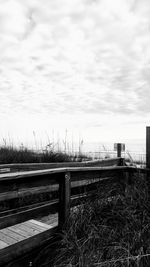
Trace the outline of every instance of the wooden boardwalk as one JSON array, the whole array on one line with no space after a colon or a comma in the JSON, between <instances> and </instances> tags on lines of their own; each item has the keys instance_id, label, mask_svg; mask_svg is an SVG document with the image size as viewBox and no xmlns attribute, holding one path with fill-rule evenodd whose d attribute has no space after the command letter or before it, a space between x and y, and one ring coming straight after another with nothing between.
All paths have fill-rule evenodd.
<instances>
[{"instance_id":1,"label":"wooden boardwalk","mask_svg":"<svg viewBox=\"0 0 150 267\"><path fill-rule=\"evenodd\" d=\"M9 201L17 195L23 197L37 193L43 193L58 190L58 199L42 203L39 201L36 205L31 203L24 207L2 211L0 215L0 266L5 266L19 260L24 257L28 258L30 253L36 252L47 244L52 244L56 236L62 228L67 219L71 209L81 203L81 200L86 199L88 194L92 194L94 187L95 189L100 182L103 186L106 184L119 181L120 183L124 178L124 172L129 172L131 168L124 166L119 166L115 167L95 167L73 168L65 168L46 170L32 171L16 173L0 174L0 201ZM75 187L75 191L71 190Z\"/></svg>"},{"instance_id":2,"label":"wooden boardwalk","mask_svg":"<svg viewBox=\"0 0 150 267\"><path fill-rule=\"evenodd\" d=\"M18 243L29 238L39 234L53 227L54 226L49 224L49 225L36 220L29 220L22 223L12 226L5 228L0 230L0 249L2 249L12 245L16 243Z\"/></svg>"},{"instance_id":3,"label":"wooden boardwalk","mask_svg":"<svg viewBox=\"0 0 150 267\"><path fill-rule=\"evenodd\" d=\"M56 231L58 222L55 214L55 220L53 216L50 224L50 216L48 219L48 224L40 221L32 219L27 221L4 228L0 230L0 266L2 266L8 261L12 261L10 260L16 259L17 255L19 257L31 251L37 247L42 245L47 241L45 240L50 240L52 235ZM45 222L46 218L44 218Z\"/></svg>"},{"instance_id":4,"label":"wooden boardwalk","mask_svg":"<svg viewBox=\"0 0 150 267\"><path fill-rule=\"evenodd\" d=\"M58 224L58 213L54 213L56 214L52 214L45 216L41 217L43 218L38 219L38 221L44 223L53 227L57 226Z\"/></svg>"}]
</instances>

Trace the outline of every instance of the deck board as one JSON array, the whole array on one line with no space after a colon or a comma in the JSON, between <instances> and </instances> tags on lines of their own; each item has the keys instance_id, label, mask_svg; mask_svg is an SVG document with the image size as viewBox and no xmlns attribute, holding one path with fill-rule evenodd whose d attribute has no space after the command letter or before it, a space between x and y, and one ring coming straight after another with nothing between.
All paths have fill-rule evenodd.
<instances>
[{"instance_id":1,"label":"deck board","mask_svg":"<svg viewBox=\"0 0 150 267\"><path fill-rule=\"evenodd\" d=\"M0 266L4 266L5 263L11 262L17 259L18 257L23 256L28 253L31 253L32 251L45 244L52 239L54 234L58 231L58 227L51 227L50 225L50 229L44 230L44 231L37 234L32 232L32 236L24 237L25 239L15 243L11 245L10 244L6 244L4 241L0 241Z\"/></svg>"},{"instance_id":2,"label":"deck board","mask_svg":"<svg viewBox=\"0 0 150 267\"><path fill-rule=\"evenodd\" d=\"M0 241L2 241L6 243L8 245L12 245L18 242L17 241L17 240L13 238L8 235L4 234L1 230L0 233Z\"/></svg>"},{"instance_id":3,"label":"deck board","mask_svg":"<svg viewBox=\"0 0 150 267\"><path fill-rule=\"evenodd\" d=\"M50 229L50 225L48 225L39 221L35 220L30 220L31 223L34 223L34 225L39 225L37 226L43 227L41 228L48 230L46 229Z\"/></svg>"},{"instance_id":4,"label":"deck board","mask_svg":"<svg viewBox=\"0 0 150 267\"><path fill-rule=\"evenodd\" d=\"M35 225L28 221L29 222L25 222L24 225L26 228L27 226L29 230L33 231L37 231L39 233L45 231L45 228L39 227L36 225Z\"/></svg>"},{"instance_id":5,"label":"deck board","mask_svg":"<svg viewBox=\"0 0 150 267\"><path fill-rule=\"evenodd\" d=\"M16 241L20 241L24 239L26 237L21 235L21 234L16 233L10 228L11 229L6 228L4 229L2 229L1 232L5 234L6 235L7 235L12 238L16 240Z\"/></svg>"},{"instance_id":6,"label":"deck board","mask_svg":"<svg viewBox=\"0 0 150 267\"><path fill-rule=\"evenodd\" d=\"M18 228L18 226L14 225L15 226L11 226L11 230L14 231L14 232L19 234L25 237L30 237L31 235L32 234L28 234L25 230ZM9 227L8 228L9 230Z\"/></svg>"},{"instance_id":7,"label":"deck board","mask_svg":"<svg viewBox=\"0 0 150 267\"><path fill-rule=\"evenodd\" d=\"M35 220L30 220L16 225L15 226L11 226L0 230L0 249L1 249L7 246L12 245L26 239L35 235L37 235L47 230L52 228L52 226L51 225L47 225L43 223L41 223Z\"/></svg>"},{"instance_id":8,"label":"deck board","mask_svg":"<svg viewBox=\"0 0 150 267\"><path fill-rule=\"evenodd\" d=\"M26 235L30 235L31 237L41 232L36 229L32 229L31 227L28 227L30 226L25 224L21 224L17 226L19 227L18 228L22 230L28 234Z\"/></svg>"},{"instance_id":9,"label":"deck board","mask_svg":"<svg viewBox=\"0 0 150 267\"><path fill-rule=\"evenodd\" d=\"M52 238L53 234L57 232L58 226L58 221L56 218L55 223L55 224L51 221L54 221L54 217L52 214L48 216L49 220L49 224L47 224L48 219L44 221L36 220L30 220L4 228L0 230L0 265L12 261L18 257L27 253L33 250L47 242Z\"/></svg>"},{"instance_id":10,"label":"deck board","mask_svg":"<svg viewBox=\"0 0 150 267\"><path fill-rule=\"evenodd\" d=\"M8 246L9 245L4 242L0 240L0 249L2 249Z\"/></svg>"},{"instance_id":11,"label":"deck board","mask_svg":"<svg viewBox=\"0 0 150 267\"><path fill-rule=\"evenodd\" d=\"M35 220L30 220L26 222L25 221L25 225L26 225L31 228L34 229L38 230L40 232L47 230L51 228L51 225L48 225L45 223L46 224L42 223L40 225L40 221L38 224L38 220L36 223Z\"/></svg>"},{"instance_id":12,"label":"deck board","mask_svg":"<svg viewBox=\"0 0 150 267\"><path fill-rule=\"evenodd\" d=\"M39 219L38 221L39 221L46 224L47 225L52 225L50 226L54 227L58 225L58 213L54 213L56 214L50 214Z\"/></svg>"},{"instance_id":13,"label":"deck board","mask_svg":"<svg viewBox=\"0 0 150 267\"><path fill-rule=\"evenodd\" d=\"M22 224L18 224L16 229L17 229L25 234L25 238L31 237L39 233L39 231L32 229L27 226L23 224L22 226Z\"/></svg>"}]
</instances>

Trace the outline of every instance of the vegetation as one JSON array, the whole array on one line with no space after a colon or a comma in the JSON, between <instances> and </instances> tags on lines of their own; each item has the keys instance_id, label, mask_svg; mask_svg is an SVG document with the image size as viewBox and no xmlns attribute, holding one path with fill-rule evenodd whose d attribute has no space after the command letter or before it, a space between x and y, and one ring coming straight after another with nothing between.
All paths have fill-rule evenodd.
<instances>
[{"instance_id":1,"label":"vegetation","mask_svg":"<svg viewBox=\"0 0 150 267\"><path fill-rule=\"evenodd\" d=\"M111 267L122 267L137 266L135 267L150 266L150 261L148 257L150 253L150 205L147 182L144 176L140 174L133 176L129 184L125 187L123 184L116 189L116 184L111 186L109 192L102 193L101 189L97 188L97 193L88 199L88 201L82 203L77 208L72 210L69 218L62 233L62 238L57 247L59 245L54 265L50 264L51 260L48 249L44 252L42 260L45 260L38 266L51 266L60 267L64 266L69 267Z\"/></svg>"},{"instance_id":2,"label":"vegetation","mask_svg":"<svg viewBox=\"0 0 150 267\"><path fill-rule=\"evenodd\" d=\"M67 162L75 160L68 155L68 154L60 152L55 152L51 150L46 150L42 152L39 153L34 151L27 148L19 149L12 146L8 147L5 146L1 147L0 148L0 164L17 163L30 163L55 162Z\"/></svg>"},{"instance_id":3,"label":"vegetation","mask_svg":"<svg viewBox=\"0 0 150 267\"><path fill-rule=\"evenodd\" d=\"M98 187L94 195L89 197L86 202L82 202L79 206L71 210L70 216L61 234L61 240L56 244L57 249L53 265L51 265L52 259L49 247L46 248L35 261L39 264L35 266L47 267L49 266L60 267L64 266L69 267L99 267L112 266L116 267L143 266L150 266L150 262L149 258L150 252L150 209L149 186L146 177L140 173L137 175L133 175L127 185L119 183L109 184L106 188ZM40 153L35 152L26 148L20 149L4 146L0 148L0 163L14 163L47 162L59 162L77 160L64 153L47 150ZM34 199L30 199L26 203L24 199L19 199L19 204L12 202L12 207L24 206L30 202L34 203ZM45 195L44 200L42 194L37 197L46 202L54 196ZM1 209L7 209L7 202Z\"/></svg>"},{"instance_id":4,"label":"vegetation","mask_svg":"<svg viewBox=\"0 0 150 267\"><path fill-rule=\"evenodd\" d=\"M128 150L127 152L126 150L126 159L125 157L126 163L127 163L131 166L135 166L136 168L137 165L142 168L145 168L146 166L146 159L144 159L144 156L143 158L141 153L141 159L138 160L133 158Z\"/></svg>"}]
</instances>

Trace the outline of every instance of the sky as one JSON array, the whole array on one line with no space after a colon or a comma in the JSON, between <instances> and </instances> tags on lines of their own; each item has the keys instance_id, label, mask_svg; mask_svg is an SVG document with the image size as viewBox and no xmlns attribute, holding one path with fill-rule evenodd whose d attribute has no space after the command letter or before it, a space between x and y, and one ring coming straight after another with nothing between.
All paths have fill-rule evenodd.
<instances>
[{"instance_id":1,"label":"sky","mask_svg":"<svg viewBox=\"0 0 150 267\"><path fill-rule=\"evenodd\" d=\"M101 141L122 142L129 139L134 140L145 138L145 127L150 125L150 106L149 102L150 90L150 0L35 0L0 0L0 133L0 145L9 142L28 144L37 143L59 138L71 138L75 140L82 139L86 142L97 142Z\"/></svg>"}]
</instances>

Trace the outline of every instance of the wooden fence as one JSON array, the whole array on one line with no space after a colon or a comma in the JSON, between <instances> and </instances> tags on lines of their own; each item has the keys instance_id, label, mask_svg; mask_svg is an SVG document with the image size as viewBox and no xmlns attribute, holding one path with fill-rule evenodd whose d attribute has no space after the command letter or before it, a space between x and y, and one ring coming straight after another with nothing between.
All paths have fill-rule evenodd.
<instances>
[{"instance_id":1,"label":"wooden fence","mask_svg":"<svg viewBox=\"0 0 150 267\"><path fill-rule=\"evenodd\" d=\"M92 181L89 185L89 192L93 189L93 185L107 184L115 182L124 186L129 182L131 174L139 172L149 174L150 170L148 169L140 169L124 166L116 166L112 167L79 167L59 168L53 169L32 171L13 173L0 174L0 198L1 202L11 198L10 195L14 193L17 197L21 192L26 191L32 192L32 188L37 188L44 191L44 188L58 184L58 198L47 203L18 208L14 210L13 209L0 212L0 233L4 228L5 232L10 227L29 220L35 218L49 214L58 212L58 225L43 232L36 236L28 238L20 242L18 242L10 246L2 247L0 251L0 264L4 264L11 261L25 253L37 248L39 244L43 244L51 239L53 234L61 230L61 229L68 217L70 212L70 207L79 204L83 198L87 198L87 192L82 191L82 194L76 194L72 195L72 188L71 184L76 181L83 181L88 180ZM80 188L85 185L81 185Z\"/></svg>"},{"instance_id":2,"label":"wooden fence","mask_svg":"<svg viewBox=\"0 0 150 267\"><path fill-rule=\"evenodd\" d=\"M89 161L81 162L71 162L53 163L23 163L5 164L0 164L0 170L2 170L2 172L13 172L24 171L39 170L56 168L73 167L92 167L97 166L101 167L108 166L114 166L123 165L124 159L119 157L115 157L117 158L106 159Z\"/></svg>"}]
</instances>

